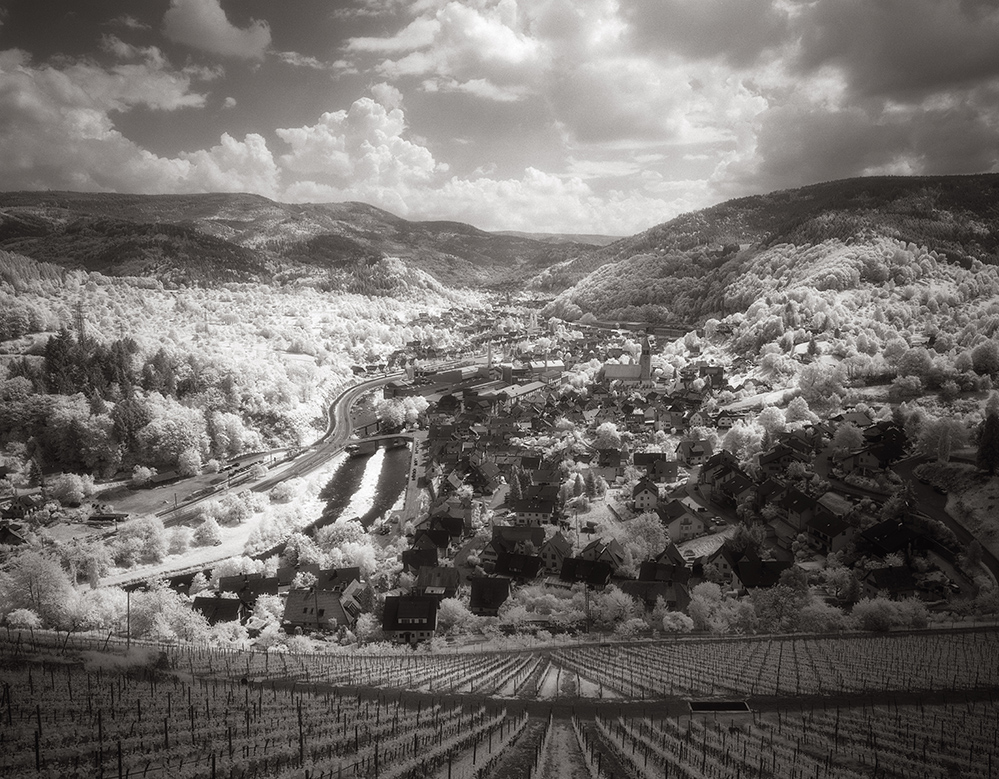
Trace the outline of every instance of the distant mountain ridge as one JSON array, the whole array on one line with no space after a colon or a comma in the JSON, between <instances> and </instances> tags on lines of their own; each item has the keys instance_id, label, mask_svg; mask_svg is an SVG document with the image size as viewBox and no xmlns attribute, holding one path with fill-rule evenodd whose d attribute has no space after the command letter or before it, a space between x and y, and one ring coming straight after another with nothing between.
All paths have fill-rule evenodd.
<instances>
[{"instance_id":1,"label":"distant mountain ridge","mask_svg":"<svg viewBox=\"0 0 999 779\"><path fill-rule=\"evenodd\" d=\"M59 265L117 275L154 275L177 284L259 280L280 281L305 277L331 277L393 256L451 286L514 286L553 263L571 259L594 249L593 244L548 241L487 232L459 222L407 220L364 203L284 204L250 194L135 195L63 192L0 192L0 249Z\"/></svg>"},{"instance_id":2,"label":"distant mountain ridge","mask_svg":"<svg viewBox=\"0 0 999 779\"><path fill-rule=\"evenodd\" d=\"M848 239L863 234L884 236L929 247L953 261L967 264L972 258L995 264L999 247L999 173L975 175L853 178L735 199L678 217L542 272L534 281L535 286L556 291L567 288L601 266L642 254L685 252L701 247L718 248L733 244L768 246L784 242L800 245L817 243L832 238Z\"/></svg>"}]
</instances>

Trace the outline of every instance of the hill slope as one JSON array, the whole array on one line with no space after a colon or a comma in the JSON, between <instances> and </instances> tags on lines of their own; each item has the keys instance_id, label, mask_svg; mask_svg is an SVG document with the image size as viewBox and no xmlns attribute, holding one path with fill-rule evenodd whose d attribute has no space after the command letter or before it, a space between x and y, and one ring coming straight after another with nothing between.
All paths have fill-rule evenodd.
<instances>
[{"instance_id":1,"label":"hill slope","mask_svg":"<svg viewBox=\"0 0 999 779\"><path fill-rule=\"evenodd\" d=\"M574 242L555 243L518 236L488 233L465 224L450 222L411 222L363 203L281 204L256 195L220 194L153 196L59 192L0 192L0 248L42 261L114 275L153 275L177 283L289 279L307 277L327 278L374 263L384 256L395 256L449 284L500 285L538 273L551 264L592 251L593 245Z\"/></svg>"},{"instance_id":2,"label":"hill slope","mask_svg":"<svg viewBox=\"0 0 999 779\"><path fill-rule=\"evenodd\" d=\"M639 255L684 253L701 247L718 249L731 244L768 246L783 243L808 246L834 237L845 240L862 235L880 235L927 247L965 265L973 257L990 264L997 261L999 246L999 173L967 176L903 177L875 177L848 179L732 200L700 211L691 212L540 273L533 284L541 289L563 290L601 266Z\"/></svg>"}]
</instances>

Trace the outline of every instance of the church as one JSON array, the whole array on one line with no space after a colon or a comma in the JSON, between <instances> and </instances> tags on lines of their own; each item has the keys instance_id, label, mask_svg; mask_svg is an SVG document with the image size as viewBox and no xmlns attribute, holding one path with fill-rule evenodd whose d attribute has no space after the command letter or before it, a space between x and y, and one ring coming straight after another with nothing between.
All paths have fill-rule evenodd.
<instances>
[{"instance_id":1,"label":"church","mask_svg":"<svg viewBox=\"0 0 999 779\"><path fill-rule=\"evenodd\" d=\"M640 358L638 363L619 364L605 363L603 367L603 378L607 383L620 382L625 385L652 386L651 367L651 347L648 335L644 335L642 340Z\"/></svg>"}]
</instances>

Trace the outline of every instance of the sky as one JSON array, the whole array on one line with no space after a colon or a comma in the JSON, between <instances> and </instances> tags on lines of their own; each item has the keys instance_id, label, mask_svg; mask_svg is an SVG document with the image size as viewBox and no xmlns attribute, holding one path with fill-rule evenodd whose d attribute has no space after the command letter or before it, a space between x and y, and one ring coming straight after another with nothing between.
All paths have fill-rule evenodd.
<instances>
[{"instance_id":1,"label":"sky","mask_svg":"<svg viewBox=\"0 0 999 779\"><path fill-rule=\"evenodd\" d=\"M0 188L145 193L252 192L283 202L364 201L409 219L449 219L486 229L626 235L730 198L855 176L977 173L999 170L999 0L286 0L0 0Z\"/></svg>"}]
</instances>

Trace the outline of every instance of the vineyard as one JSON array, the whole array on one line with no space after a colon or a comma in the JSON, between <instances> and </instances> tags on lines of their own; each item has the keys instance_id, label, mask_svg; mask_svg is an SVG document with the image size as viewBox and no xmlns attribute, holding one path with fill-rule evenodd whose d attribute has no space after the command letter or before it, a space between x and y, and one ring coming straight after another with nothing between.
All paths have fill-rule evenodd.
<instances>
[{"instance_id":1,"label":"vineyard","mask_svg":"<svg viewBox=\"0 0 999 779\"><path fill-rule=\"evenodd\" d=\"M990 776L998 755L999 631L980 631L830 638L695 639L648 643L569 645L530 651L361 654L299 654L247 652L181 645L126 647L72 636L0 634L0 777L289 777L312 779L435 777L454 779L502 779L506 777L749 777ZM690 700L748 702L744 711L694 712Z\"/></svg>"}]
</instances>

